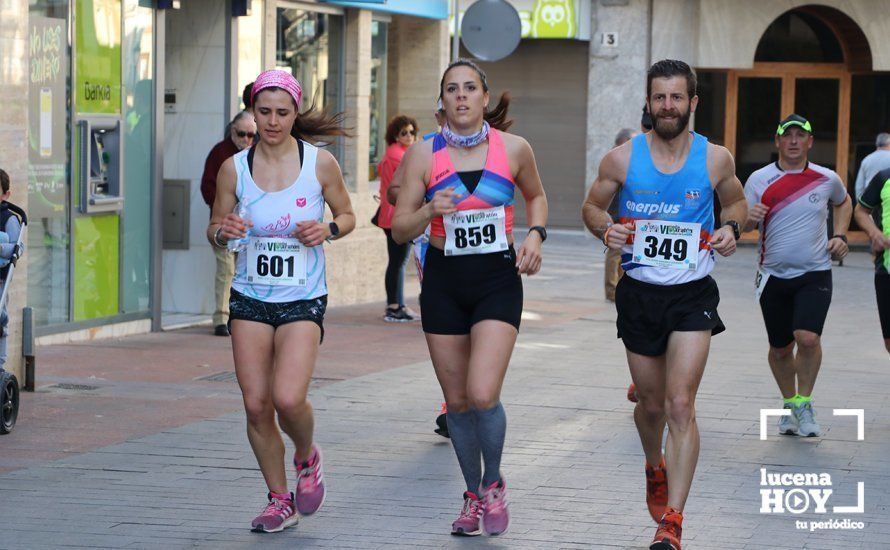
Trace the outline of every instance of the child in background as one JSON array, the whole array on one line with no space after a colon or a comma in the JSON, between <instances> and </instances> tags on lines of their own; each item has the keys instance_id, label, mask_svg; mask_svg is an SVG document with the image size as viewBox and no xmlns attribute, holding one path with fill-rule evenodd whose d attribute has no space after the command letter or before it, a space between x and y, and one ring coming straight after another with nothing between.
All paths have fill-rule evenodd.
<instances>
[{"instance_id":1,"label":"child in background","mask_svg":"<svg viewBox=\"0 0 890 550\"><path fill-rule=\"evenodd\" d=\"M9 176L4 170L0 169L0 217L0 290L6 286L10 262L21 255L22 251L18 243L22 227L21 210L8 202L11 193ZM8 312L8 295L0 306L0 371L4 368L7 360Z\"/></svg>"}]
</instances>

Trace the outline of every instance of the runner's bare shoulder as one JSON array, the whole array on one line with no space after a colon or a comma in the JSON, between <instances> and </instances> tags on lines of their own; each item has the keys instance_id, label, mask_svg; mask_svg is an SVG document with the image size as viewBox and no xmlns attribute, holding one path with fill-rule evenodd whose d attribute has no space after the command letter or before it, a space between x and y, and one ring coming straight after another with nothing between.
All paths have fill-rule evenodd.
<instances>
[{"instance_id":1,"label":"runner's bare shoulder","mask_svg":"<svg viewBox=\"0 0 890 550\"><path fill-rule=\"evenodd\" d=\"M632 140L629 140L624 143L611 149L606 153L601 162L599 168L599 178L621 183L625 181L630 161L632 148Z\"/></svg>"},{"instance_id":2,"label":"runner's bare shoulder","mask_svg":"<svg viewBox=\"0 0 890 550\"><path fill-rule=\"evenodd\" d=\"M404 156L400 167L404 166L406 177L415 176L422 173L423 183L427 183L430 177L429 173L432 161L433 153L433 139L429 139L416 142L409 147Z\"/></svg>"},{"instance_id":3,"label":"runner's bare shoulder","mask_svg":"<svg viewBox=\"0 0 890 550\"><path fill-rule=\"evenodd\" d=\"M724 146L708 142L707 157L707 166L709 175L712 185L716 185L721 181L735 175L735 165L733 156Z\"/></svg>"}]
</instances>

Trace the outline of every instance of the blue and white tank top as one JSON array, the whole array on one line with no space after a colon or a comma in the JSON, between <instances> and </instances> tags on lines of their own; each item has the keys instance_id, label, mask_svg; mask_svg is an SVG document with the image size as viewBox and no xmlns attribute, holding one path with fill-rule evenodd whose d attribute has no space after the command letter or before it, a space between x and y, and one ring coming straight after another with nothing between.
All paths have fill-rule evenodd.
<instances>
[{"instance_id":1,"label":"blue and white tank top","mask_svg":"<svg viewBox=\"0 0 890 550\"><path fill-rule=\"evenodd\" d=\"M322 222L324 218L325 202L316 172L317 147L303 141L303 152L304 156L300 173L292 185L280 191L268 192L259 188L252 178L248 163L249 149L242 150L233 157L237 176L236 195L240 202L245 196L249 199L247 205L252 224L251 237L288 237L295 231L297 222L312 220ZM249 297L266 302L278 303L317 298L327 294L323 245L306 248L306 285L290 286L249 283L247 273L247 252L241 252L237 254L232 288Z\"/></svg>"},{"instance_id":2,"label":"blue and white tank top","mask_svg":"<svg viewBox=\"0 0 890 550\"><path fill-rule=\"evenodd\" d=\"M700 224L701 228L697 263L694 269L684 270L633 263L633 234L622 250L622 267L632 279L652 284L667 285L680 284L700 279L708 275L714 266L714 253L709 243L714 226L714 194L707 168L707 138L692 131L693 141L684 165L677 173L665 174L659 171L653 163L645 133L632 138L632 150L626 180L620 192L619 223L637 222L644 220L657 220Z\"/></svg>"}]
</instances>

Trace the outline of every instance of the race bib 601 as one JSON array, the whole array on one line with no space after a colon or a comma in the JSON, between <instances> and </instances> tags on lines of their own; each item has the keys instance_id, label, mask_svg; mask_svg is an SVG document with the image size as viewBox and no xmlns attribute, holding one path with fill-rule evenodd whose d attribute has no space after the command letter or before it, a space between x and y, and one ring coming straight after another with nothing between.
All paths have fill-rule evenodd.
<instances>
[{"instance_id":1,"label":"race bib 601","mask_svg":"<svg viewBox=\"0 0 890 550\"><path fill-rule=\"evenodd\" d=\"M307 259L305 247L295 238L275 237L251 237L250 242L247 247L247 282L253 284L261 284L281 286L305 286L307 282Z\"/></svg>"}]
</instances>

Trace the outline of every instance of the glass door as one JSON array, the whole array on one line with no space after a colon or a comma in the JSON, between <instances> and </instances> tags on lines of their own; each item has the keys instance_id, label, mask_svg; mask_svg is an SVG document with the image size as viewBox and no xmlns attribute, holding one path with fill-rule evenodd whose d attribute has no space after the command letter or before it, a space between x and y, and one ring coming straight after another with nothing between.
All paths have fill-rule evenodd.
<instances>
[{"instance_id":1,"label":"glass door","mask_svg":"<svg viewBox=\"0 0 890 550\"><path fill-rule=\"evenodd\" d=\"M809 161L837 171L838 147L839 134L838 130L839 108L840 78L796 78L794 84L794 112L806 118L811 122L814 132L814 144L809 154ZM782 113L783 118L790 113Z\"/></svg>"},{"instance_id":2,"label":"glass door","mask_svg":"<svg viewBox=\"0 0 890 550\"><path fill-rule=\"evenodd\" d=\"M782 117L781 109L782 101L782 77L739 77L737 91L737 118L735 142L736 146L735 155L737 176L743 184L754 171L777 159L774 142L774 137L777 123Z\"/></svg>"}]
</instances>

